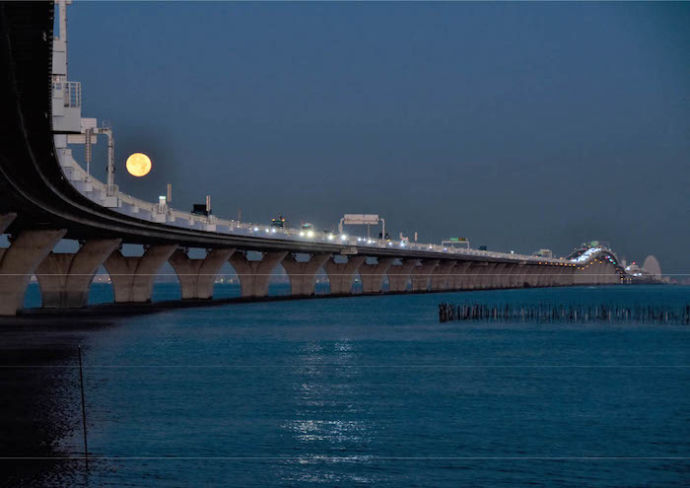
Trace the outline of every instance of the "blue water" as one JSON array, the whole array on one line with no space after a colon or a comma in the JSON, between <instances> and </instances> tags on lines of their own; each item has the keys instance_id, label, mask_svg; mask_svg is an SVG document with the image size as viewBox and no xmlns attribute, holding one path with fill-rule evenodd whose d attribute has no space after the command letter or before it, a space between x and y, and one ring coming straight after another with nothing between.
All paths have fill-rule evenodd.
<instances>
[{"instance_id":1,"label":"blue water","mask_svg":"<svg viewBox=\"0 0 690 488\"><path fill-rule=\"evenodd\" d=\"M690 302L689 287L652 286L516 290L238 304L207 308L173 310L149 315L116 319L114 323L81 331L84 351L89 450L93 456L88 472L75 460L58 461L42 479L41 486L183 487L190 486L324 486L441 487L478 486L607 487L690 486L690 327L628 324L438 323L437 303L627 303L684 304ZM65 406L70 430L58 441L57 453L78 457L82 448L79 409ZM69 402L78 402L77 370L68 368ZM156 299L174 298L179 292L174 285L158 285ZM109 292L106 287L95 287L93 301L103 301ZM51 366L74 366L72 359L54 361ZM222 294L232 297L237 288L227 285Z\"/></svg>"}]
</instances>

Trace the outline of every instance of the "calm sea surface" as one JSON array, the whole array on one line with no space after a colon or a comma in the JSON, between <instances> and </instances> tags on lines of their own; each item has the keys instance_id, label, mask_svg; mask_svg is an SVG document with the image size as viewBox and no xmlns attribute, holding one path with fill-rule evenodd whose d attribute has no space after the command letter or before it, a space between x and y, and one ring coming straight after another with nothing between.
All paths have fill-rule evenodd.
<instances>
[{"instance_id":1,"label":"calm sea surface","mask_svg":"<svg viewBox=\"0 0 690 488\"><path fill-rule=\"evenodd\" d=\"M243 304L179 310L103 320L65 318L61 324L16 325L1 331L2 352L2 456L41 459L1 459L6 486L72 487L214 487L316 486L447 487L471 486L618 487L690 487L690 327L630 324L438 323L437 303L690 304L690 287L643 286L474 292ZM83 450L76 345L82 343L90 458L88 471L79 457ZM180 294L175 285L157 285L155 299L174 298ZM92 302L109 300L108 286L94 286ZM237 294L237 288L226 284L217 290L222 297ZM26 299L37 304L34 286Z\"/></svg>"}]
</instances>

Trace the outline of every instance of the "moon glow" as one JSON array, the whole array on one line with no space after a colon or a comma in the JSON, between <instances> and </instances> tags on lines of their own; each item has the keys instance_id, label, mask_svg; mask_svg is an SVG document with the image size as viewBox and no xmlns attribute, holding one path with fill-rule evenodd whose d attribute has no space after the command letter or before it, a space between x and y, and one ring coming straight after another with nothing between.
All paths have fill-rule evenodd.
<instances>
[{"instance_id":1,"label":"moon glow","mask_svg":"<svg viewBox=\"0 0 690 488\"><path fill-rule=\"evenodd\" d=\"M126 168L128 172L132 175L136 177L142 177L146 175L150 172L152 165L150 158L146 155L142 153L134 153L127 158L126 164Z\"/></svg>"}]
</instances>

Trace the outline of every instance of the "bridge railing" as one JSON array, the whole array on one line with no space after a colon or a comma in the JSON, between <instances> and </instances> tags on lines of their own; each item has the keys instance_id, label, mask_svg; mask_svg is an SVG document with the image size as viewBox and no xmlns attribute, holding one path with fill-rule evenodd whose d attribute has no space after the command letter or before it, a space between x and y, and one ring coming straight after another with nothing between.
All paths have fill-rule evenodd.
<instances>
[{"instance_id":1,"label":"bridge railing","mask_svg":"<svg viewBox=\"0 0 690 488\"><path fill-rule=\"evenodd\" d=\"M146 220L175 226L229 234L256 236L278 239L286 239L309 242L331 243L361 249L406 249L420 251L428 251L444 255L516 260L534 263L563 263L568 261L561 258L551 258L513 253L449 247L437 244L397 241L304 230L288 228L281 228L228 219L219 218L213 215L206 216L183 211L158 203L149 202L118 191L116 196L119 201L115 205L118 211ZM107 185L87 173L71 156L71 152L67 152L60 158L63 171L72 184L85 195L96 203L103 204L107 195Z\"/></svg>"}]
</instances>

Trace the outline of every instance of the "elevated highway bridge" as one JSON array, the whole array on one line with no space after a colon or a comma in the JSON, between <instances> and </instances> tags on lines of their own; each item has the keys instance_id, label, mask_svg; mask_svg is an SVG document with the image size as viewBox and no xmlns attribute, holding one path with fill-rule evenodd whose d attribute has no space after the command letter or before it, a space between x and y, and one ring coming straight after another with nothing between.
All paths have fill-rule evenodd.
<instances>
[{"instance_id":1,"label":"elevated highway bridge","mask_svg":"<svg viewBox=\"0 0 690 488\"><path fill-rule=\"evenodd\" d=\"M189 213L136 199L90 176L72 157L65 138L81 129L67 130L58 124L56 110L68 106L68 101L55 105L55 92L69 86L66 77L66 61L55 55L54 6L49 2L0 3L0 170L0 233L9 234L10 246L0 250L0 315L14 315L20 310L30 277L35 274L41 287L43 308L73 308L86 306L89 288L97 270L102 264L111 276L116 303L150 302L154 275L167 261L176 269L184 300L211 300L216 274L227 261L237 271L243 297L262 297L268 294L268 281L275 268L281 264L290 278L292 296L312 296L317 272L326 271L332 295L351 295L355 273L360 274L364 294L621 283L625 273L611 249L597 247L570 259L452 248L437 245L354 237L343 234L314 235ZM54 248L62 238L80 241L80 249L74 253L55 253ZM120 249L123 244L143 244L146 252L140 257L124 257ZM190 259L188 248L206 249L205 259Z\"/></svg>"}]
</instances>

